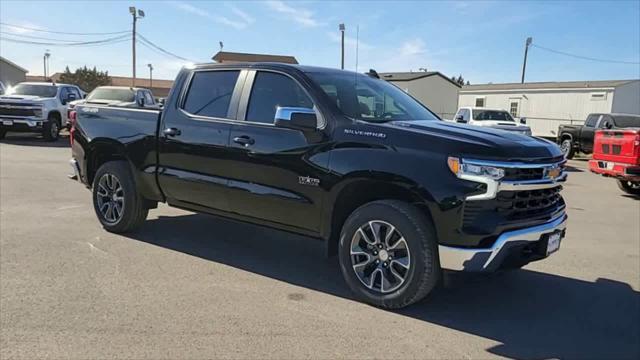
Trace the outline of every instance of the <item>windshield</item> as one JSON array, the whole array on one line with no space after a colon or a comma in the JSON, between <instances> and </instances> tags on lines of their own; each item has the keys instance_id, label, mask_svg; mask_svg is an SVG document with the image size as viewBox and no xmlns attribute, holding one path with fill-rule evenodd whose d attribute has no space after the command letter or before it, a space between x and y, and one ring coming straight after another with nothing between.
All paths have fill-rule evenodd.
<instances>
[{"instance_id":1,"label":"windshield","mask_svg":"<svg viewBox=\"0 0 640 360\"><path fill-rule=\"evenodd\" d=\"M636 127L640 127L640 116L634 116L628 115L630 116L615 116L614 120L616 127L623 128Z\"/></svg>"},{"instance_id":2,"label":"windshield","mask_svg":"<svg viewBox=\"0 0 640 360\"><path fill-rule=\"evenodd\" d=\"M509 121L513 122L514 120L509 113L505 111L485 110L473 110L473 120L478 120L482 121L482 120L505 121Z\"/></svg>"},{"instance_id":3,"label":"windshield","mask_svg":"<svg viewBox=\"0 0 640 360\"><path fill-rule=\"evenodd\" d=\"M18 84L10 89L8 93L11 95L28 95L49 98L55 97L57 93L57 86L47 85L21 84Z\"/></svg>"},{"instance_id":4,"label":"windshield","mask_svg":"<svg viewBox=\"0 0 640 360\"><path fill-rule=\"evenodd\" d=\"M87 101L96 101L103 100L110 101L133 102L135 97L135 92L131 89L125 88L127 89L103 88L98 88L93 91L87 96Z\"/></svg>"},{"instance_id":5,"label":"windshield","mask_svg":"<svg viewBox=\"0 0 640 360\"><path fill-rule=\"evenodd\" d=\"M307 73L322 89L336 106L348 117L355 119L373 122L379 122L399 120L439 120L436 116L420 103L395 86L383 80L373 78L366 75L347 72L315 73Z\"/></svg>"}]
</instances>

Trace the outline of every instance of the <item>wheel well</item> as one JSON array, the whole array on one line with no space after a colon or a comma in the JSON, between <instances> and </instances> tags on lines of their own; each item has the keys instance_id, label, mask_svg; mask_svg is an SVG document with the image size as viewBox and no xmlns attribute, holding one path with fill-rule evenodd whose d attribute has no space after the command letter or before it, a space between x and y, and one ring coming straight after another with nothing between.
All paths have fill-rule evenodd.
<instances>
[{"instance_id":1,"label":"wheel well","mask_svg":"<svg viewBox=\"0 0 640 360\"><path fill-rule=\"evenodd\" d=\"M89 153L87 157L87 183L91 185L96 172L103 164L110 161L121 160L126 160L126 158L123 154L121 150L115 144L99 144L95 145Z\"/></svg>"},{"instance_id":2,"label":"wheel well","mask_svg":"<svg viewBox=\"0 0 640 360\"><path fill-rule=\"evenodd\" d=\"M54 111L49 112L48 117L54 116L60 123L62 119L62 118L61 114L57 111L54 110Z\"/></svg>"},{"instance_id":3,"label":"wheel well","mask_svg":"<svg viewBox=\"0 0 640 360\"><path fill-rule=\"evenodd\" d=\"M567 133L563 133L560 138L562 139L560 140L567 140L565 139L573 140L573 139L572 135L571 135Z\"/></svg>"},{"instance_id":4,"label":"wheel well","mask_svg":"<svg viewBox=\"0 0 640 360\"><path fill-rule=\"evenodd\" d=\"M327 244L327 255L332 256L337 254L338 244L341 230L346 219L359 207L370 202L380 200L400 200L414 205L420 209L425 215L431 218L430 211L422 199L415 193L401 186L392 184L385 182L359 181L350 184L344 187L339 193L333 207L331 217L331 222Z\"/></svg>"}]
</instances>

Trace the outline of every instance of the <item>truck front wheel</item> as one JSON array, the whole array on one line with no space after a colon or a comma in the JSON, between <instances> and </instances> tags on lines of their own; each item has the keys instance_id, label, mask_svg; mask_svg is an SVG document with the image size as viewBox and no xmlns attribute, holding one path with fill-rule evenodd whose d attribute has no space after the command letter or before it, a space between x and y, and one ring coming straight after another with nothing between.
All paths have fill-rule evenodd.
<instances>
[{"instance_id":1,"label":"truck front wheel","mask_svg":"<svg viewBox=\"0 0 640 360\"><path fill-rule=\"evenodd\" d=\"M126 161L112 161L104 164L97 170L93 183L93 199L94 209L97 216L103 227L108 231L116 233L123 233L132 231L139 227L145 220L148 214L148 208L144 206L144 200L139 194L135 185L131 171Z\"/></svg>"},{"instance_id":2,"label":"truck front wheel","mask_svg":"<svg viewBox=\"0 0 640 360\"><path fill-rule=\"evenodd\" d=\"M54 141L58 140L59 136L60 128L60 120L59 116L55 114L50 114L48 118L47 122L44 123L43 130L43 136L46 141Z\"/></svg>"},{"instance_id":3,"label":"truck front wheel","mask_svg":"<svg viewBox=\"0 0 640 360\"><path fill-rule=\"evenodd\" d=\"M628 194L639 196L640 196L640 182L629 181L625 180L617 180L618 186L622 191Z\"/></svg>"},{"instance_id":4,"label":"truck front wheel","mask_svg":"<svg viewBox=\"0 0 640 360\"><path fill-rule=\"evenodd\" d=\"M383 200L368 203L355 210L346 221L341 232L339 247L339 260L342 273L348 285L358 298L363 301L382 308L393 309L405 307L422 299L435 287L441 276L435 231L430 219L415 207L405 202L393 200Z\"/></svg>"}]
</instances>

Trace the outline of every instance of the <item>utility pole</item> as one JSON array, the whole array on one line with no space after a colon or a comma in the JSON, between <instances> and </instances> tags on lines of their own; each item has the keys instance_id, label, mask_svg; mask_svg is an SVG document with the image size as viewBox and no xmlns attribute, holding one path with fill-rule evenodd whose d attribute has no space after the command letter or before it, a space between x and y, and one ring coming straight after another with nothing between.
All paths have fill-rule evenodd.
<instances>
[{"instance_id":1,"label":"utility pole","mask_svg":"<svg viewBox=\"0 0 640 360\"><path fill-rule=\"evenodd\" d=\"M341 69L345 70L344 69L344 53L345 27L344 23L340 23L342 24L339 24L339 29L341 32Z\"/></svg>"},{"instance_id":2,"label":"utility pole","mask_svg":"<svg viewBox=\"0 0 640 360\"><path fill-rule=\"evenodd\" d=\"M142 18L146 15L143 10L138 10L134 7L129 7L129 11L133 18L132 37L132 86L136 86L136 27L137 19Z\"/></svg>"},{"instance_id":3,"label":"utility pole","mask_svg":"<svg viewBox=\"0 0 640 360\"><path fill-rule=\"evenodd\" d=\"M151 63L147 64L147 65L149 68L149 75L150 83L149 88L152 88L153 87L152 82L152 75L153 67Z\"/></svg>"},{"instance_id":4,"label":"utility pole","mask_svg":"<svg viewBox=\"0 0 640 360\"><path fill-rule=\"evenodd\" d=\"M524 83L525 77L526 65L527 61L528 49L532 43L532 37L528 37L526 40L525 47L524 58L522 72L521 83Z\"/></svg>"}]
</instances>

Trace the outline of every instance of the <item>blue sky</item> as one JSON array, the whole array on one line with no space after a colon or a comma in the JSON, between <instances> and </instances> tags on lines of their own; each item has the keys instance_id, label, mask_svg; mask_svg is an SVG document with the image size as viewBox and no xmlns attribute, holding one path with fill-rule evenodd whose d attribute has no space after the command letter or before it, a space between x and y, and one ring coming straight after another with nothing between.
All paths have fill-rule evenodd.
<instances>
[{"instance_id":1,"label":"blue sky","mask_svg":"<svg viewBox=\"0 0 640 360\"><path fill-rule=\"evenodd\" d=\"M525 38L531 35L536 45L584 56L637 63L619 64L588 61L550 53L534 47L530 49L527 70L527 81L550 81L640 78L640 1L590 1L576 2L544 1L453 1L393 2L245 1L230 2L216 1L114 1L108 2L90 1L61 2L11 1L3 0L0 4L0 21L29 28L67 32L112 32L130 30L132 21L127 8L132 5L144 10L147 16L137 22L140 33L159 46L182 57L200 62L208 61L219 48L218 41L223 41L225 50L230 51L294 55L303 64L339 67L340 55L338 23L346 23L346 69L355 69L356 29L359 25L359 72L373 68L379 71L416 71L420 68L442 72L448 76L461 74L472 83L519 82ZM0 40L0 55L30 70L31 74L42 74L42 55L47 48L51 51L50 65L51 73L84 65L95 66L114 75L131 76L131 41L102 46L72 47L18 44ZM138 76L148 76L147 62L154 65L154 78L173 78L184 62L138 45ZM118 35L76 36L33 31L3 26L0 35L9 38L48 42L37 37L71 41L100 40Z\"/></svg>"}]
</instances>

